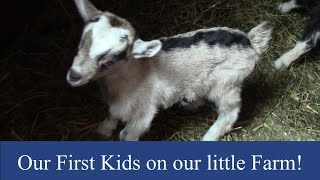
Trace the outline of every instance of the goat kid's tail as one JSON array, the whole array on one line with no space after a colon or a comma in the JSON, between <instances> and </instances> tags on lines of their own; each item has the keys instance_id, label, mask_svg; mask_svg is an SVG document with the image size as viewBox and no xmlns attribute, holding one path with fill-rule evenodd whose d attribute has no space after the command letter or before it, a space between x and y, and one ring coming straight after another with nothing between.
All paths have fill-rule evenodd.
<instances>
[{"instance_id":1,"label":"goat kid's tail","mask_svg":"<svg viewBox=\"0 0 320 180\"><path fill-rule=\"evenodd\" d=\"M263 22L259 25L255 27L248 33L248 37L250 40L252 47L260 54L261 54L267 51L269 47L270 43L270 41L272 38L272 34L274 27L272 24L272 23L266 21L264 22Z\"/></svg>"}]
</instances>

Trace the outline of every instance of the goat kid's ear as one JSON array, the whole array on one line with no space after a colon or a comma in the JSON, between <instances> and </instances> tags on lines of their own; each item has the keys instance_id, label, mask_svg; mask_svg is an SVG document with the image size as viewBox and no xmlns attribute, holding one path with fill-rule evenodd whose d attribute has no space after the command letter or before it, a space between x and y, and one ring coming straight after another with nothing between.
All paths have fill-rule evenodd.
<instances>
[{"instance_id":1,"label":"goat kid's ear","mask_svg":"<svg viewBox=\"0 0 320 180\"><path fill-rule=\"evenodd\" d=\"M161 41L157 40L149 41L143 41L140 39L139 39L134 42L132 53L133 57L137 59L139 58L143 58L152 57L156 55L161 49L162 48L162 44Z\"/></svg>"},{"instance_id":2,"label":"goat kid's ear","mask_svg":"<svg viewBox=\"0 0 320 180\"><path fill-rule=\"evenodd\" d=\"M85 22L89 21L92 17L102 13L102 12L95 7L89 0L74 0L74 1L81 16Z\"/></svg>"}]
</instances>

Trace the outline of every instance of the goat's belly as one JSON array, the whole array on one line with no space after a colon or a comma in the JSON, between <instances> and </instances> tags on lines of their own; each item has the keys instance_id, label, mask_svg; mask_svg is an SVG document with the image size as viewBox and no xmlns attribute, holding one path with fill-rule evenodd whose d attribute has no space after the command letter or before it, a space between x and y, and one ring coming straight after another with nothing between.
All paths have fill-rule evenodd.
<instances>
[{"instance_id":1,"label":"goat's belly","mask_svg":"<svg viewBox=\"0 0 320 180\"><path fill-rule=\"evenodd\" d=\"M181 103L183 101L191 102L196 101L204 97L206 93L204 89L205 88L192 88L192 85L186 85L186 87L182 88L164 87L162 93L161 91L158 95L158 97L160 101L160 106L166 109L177 103ZM171 90L169 91L165 91L169 89Z\"/></svg>"}]
</instances>

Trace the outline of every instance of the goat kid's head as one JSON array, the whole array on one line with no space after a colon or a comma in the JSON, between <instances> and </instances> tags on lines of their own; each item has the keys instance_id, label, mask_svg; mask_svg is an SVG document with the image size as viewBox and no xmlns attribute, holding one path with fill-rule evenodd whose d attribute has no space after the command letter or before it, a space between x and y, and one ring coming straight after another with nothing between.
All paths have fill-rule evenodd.
<instances>
[{"instance_id":1,"label":"goat kid's head","mask_svg":"<svg viewBox=\"0 0 320 180\"><path fill-rule=\"evenodd\" d=\"M162 44L159 40L147 41L148 42L137 39L135 31L129 22L122 18L108 12L103 12L95 8L96 7L87 0L74 0L80 14L86 24L82 36L80 43L78 47L78 52L67 75L67 80L70 85L75 86L81 86L96 78L111 66L118 61L128 59L135 59L151 57L155 56L162 48Z\"/></svg>"}]
</instances>

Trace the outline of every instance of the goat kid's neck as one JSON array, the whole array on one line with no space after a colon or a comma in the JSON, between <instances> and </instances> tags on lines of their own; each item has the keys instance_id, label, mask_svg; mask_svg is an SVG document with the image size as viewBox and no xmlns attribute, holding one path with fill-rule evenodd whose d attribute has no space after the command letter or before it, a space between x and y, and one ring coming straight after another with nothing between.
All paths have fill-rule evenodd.
<instances>
[{"instance_id":1,"label":"goat kid's neck","mask_svg":"<svg viewBox=\"0 0 320 180\"><path fill-rule=\"evenodd\" d=\"M148 58L144 59L134 59L122 60L118 62L113 66L103 72L101 77L98 80L99 83L105 90L107 94L105 94L109 100L114 100L123 94L126 94L130 92L134 92L136 88L139 88L140 84L143 84L148 78L146 77L150 76L151 64L155 59L153 58Z\"/></svg>"}]
</instances>

